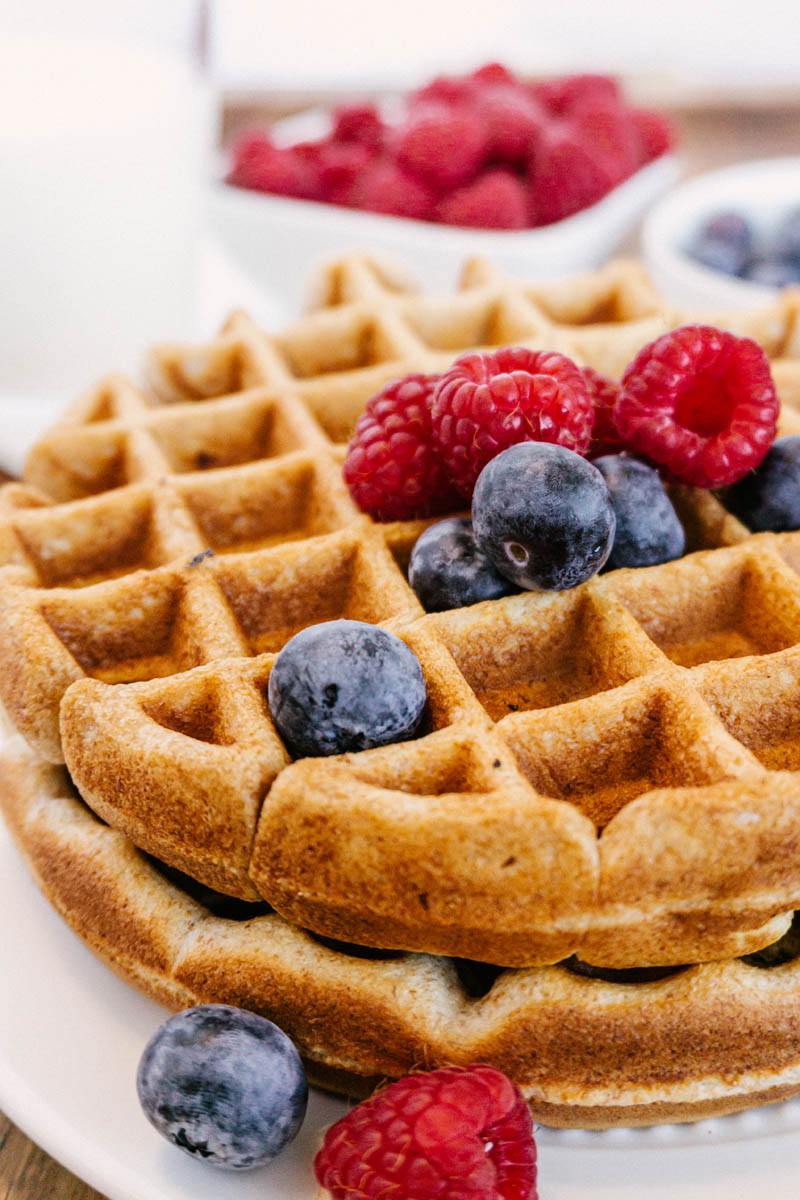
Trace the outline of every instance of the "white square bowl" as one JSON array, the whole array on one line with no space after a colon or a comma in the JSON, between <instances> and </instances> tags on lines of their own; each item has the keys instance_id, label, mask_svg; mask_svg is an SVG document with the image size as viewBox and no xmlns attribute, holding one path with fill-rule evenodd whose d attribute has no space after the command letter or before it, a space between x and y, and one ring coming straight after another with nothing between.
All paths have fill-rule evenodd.
<instances>
[{"instance_id":1,"label":"white square bowl","mask_svg":"<svg viewBox=\"0 0 800 1200\"><path fill-rule=\"evenodd\" d=\"M217 180L211 188L210 214L213 230L240 267L267 291L280 294L294 313L302 306L310 270L323 257L351 252L368 253L399 260L406 264L427 290L448 290L456 282L462 263L471 256L480 255L512 273L541 279L562 276L597 267L615 252L634 229L644 213L679 177L679 159L670 153L646 165L594 205L562 221L529 230L484 230L443 225L245 190Z\"/></svg>"}]
</instances>

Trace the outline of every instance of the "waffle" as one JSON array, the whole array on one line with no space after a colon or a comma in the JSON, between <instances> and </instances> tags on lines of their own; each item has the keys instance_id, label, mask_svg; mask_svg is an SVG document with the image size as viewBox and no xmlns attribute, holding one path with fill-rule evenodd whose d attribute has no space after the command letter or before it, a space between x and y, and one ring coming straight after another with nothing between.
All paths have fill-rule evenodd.
<instances>
[{"instance_id":1,"label":"waffle","mask_svg":"<svg viewBox=\"0 0 800 1200\"><path fill-rule=\"evenodd\" d=\"M423 521L377 525L355 509L340 478L344 444L367 398L386 381L412 371L439 371L466 349L514 343L557 350L612 376L659 333L695 317L666 307L635 264L620 262L581 278L537 286L508 279L476 260L452 297L420 295L387 265L350 257L320 272L308 316L271 338L238 313L208 346L161 346L149 358L143 387L113 376L81 398L31 453L24 483L0 491L0 693L19 735L3 759L5 807L18 840L52 901L111 964L171 1005L219 998L268 1012L294 1036L319 1077L343 1087L425 1063L490 1058L517 1077L544 1120L585 1125L670 1119L727 1110L800 1089L793 962L765 971L740 960L784 935L800 902L800 717L800 534L751 536L708 492L674 490L690 553L674 564L601 576L567 594L515 596L453 612L424 615L403 573ZM416 741L351 755L292 763L270 719L264 693L276 652L300 627L341 615L380 624L401 636L419 656L429 691L424 730ZM781 432L800 432L800 303L789 293L763 311L701 318L756 338L769 354L782 402ZM639 986L578 976L560 964L572 955L603 968L691 967ZM246 920L213 916L186 890L225 897Z\"/></svg>"},{"instance_id":2,"label":"waffle","mask_svg":"<svg viewBox=\"0 0 800 1200\"><path fill-rule=\"evenodd\" d=\"M18 733L4 739L0 756L0 793L8 826L45 895L85 942L121 976L159 1002L175 1010L199 1003L231 1003L262 1013L288 1031L300 1050L313 1083L355 1096L365 1095L382 1079L400 1076L415 1068L489 1060L517 1080L538 1120L554 1126L590 1128L700 1119L786 1098L800 1091L800 1054L796 1033L800 1010L800 959L766 969L738 959L694 966L660 981L634 984L584 978L561 965L482 973L477 964L432 955L376 953L329 944L285 921L265 905L250 905L201 888L136 849L124 835L104 824L81 800L64 769L37 760Z\"/></svg>"}]
</instances>

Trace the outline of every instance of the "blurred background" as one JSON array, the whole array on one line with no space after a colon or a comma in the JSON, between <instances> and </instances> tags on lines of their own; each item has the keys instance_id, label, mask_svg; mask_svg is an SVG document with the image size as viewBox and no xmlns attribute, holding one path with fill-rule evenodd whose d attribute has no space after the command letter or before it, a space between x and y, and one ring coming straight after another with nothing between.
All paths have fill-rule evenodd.
<instances>
[{"instance_id":1,"label":"blurred background","mask_svg":"<svg viewBox=\"0 0 800 1200\"><path fill-rule=\"evenodd\" d=\"M790 0L697 2L673 0L666 11L624 0L559 0L558 4L526 0L407 0L400 6L357 0L294 0L290 5L253 0L25 0L0 2L0 266L6 287L0 351L0 467L18 470L25 447L74 391L113 366L133 370L145 346L157 338L207 338L233 306L245 307L272 328L298 313L310 265L319 254L356 249L396 254L431 287L451 286L467 253L484 253L530 277L568 272L641 247L641 227L649 211L680 182L724 165L799 153L800 19ZM435 208L411 219L395 205L396 176L382 177L378 200L366 165L346 154L332 168L351 188L303 198L285 181L283 158L235 178L243 136L262 138L247 163L264 164L266 151L327 138L333 111L344 105L378 104L387 129L380 160L391 159L408 113L401 98L438 76L463 76L490 62L502 63L524 84L585 73L614 75L627 107L655 111L671 123L672 143L626 169L633 177L565 222L540 214L511 219L507 230L481 228L471 193L448 208L435 188ZM512 191L533 167L491 159L477 171L498 171ZM413 178L428 199L433 185L422 174Z\"/></svg>"},{"instance_id":2,"label":"blurred background","mask_svg":"<svg viewBox=\"0 0 800 1200\"><path fill-rule=\"evenodd\" d=\"M348 0L0 0L0 276L4 285L0 327L0 478L20 473L27 448L81 389L112 368L134 372L148 343L173 339L208 339L233 307L246 307L263 326L275 329L299 313L308 272L318 254L358 250L399 257L429 287L454 287L462 259L477 252L530 279L597 266L619 252L642 254L671 301L723 307L768 299L779 284L800 279L800 138L800 11L795 0L672 0L664 7L627 0L404 0L400 4ZM96 1196L5 1123L0 1113L0 1193L10 1199L94 1200ZM449 86L408 106L407 96L438 76L464 78L491 61L505 65L515 82L495 71L484 78L493 112L491 138L480 115L476 158L444 181L442 169L464 153L463 139L452 139L448 153L430 153L448 122L484 102ZM743 242L741 222L701 238L705 223L734 208L753 225ZM622 92L570 83L585 74L615 76ZM500 150L503 136L527 123L532 141ZM781 253L770 239L786 218L795 220Z\"/></svg>"}]
</instances>

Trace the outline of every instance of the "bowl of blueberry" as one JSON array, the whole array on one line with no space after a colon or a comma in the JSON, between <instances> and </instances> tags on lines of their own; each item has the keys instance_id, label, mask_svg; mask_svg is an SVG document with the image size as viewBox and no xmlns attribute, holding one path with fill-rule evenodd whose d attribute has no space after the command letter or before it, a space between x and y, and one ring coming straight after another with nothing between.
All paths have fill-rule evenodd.
<instances>
[{"instance_id":1,"label":"bowl of blueberry","mask_svg":"<svg viewBox=\"0 0 800 1200\"><path fill-rule=\"evenodd\" d=\"M643 255L656 285L668 301L683 306L706 308L747 308L770 302L781 288L800 285L800 156L745 162L696 177L681 185L656 204L645 219L642 230Z\"/></svg>"}]
</instances>

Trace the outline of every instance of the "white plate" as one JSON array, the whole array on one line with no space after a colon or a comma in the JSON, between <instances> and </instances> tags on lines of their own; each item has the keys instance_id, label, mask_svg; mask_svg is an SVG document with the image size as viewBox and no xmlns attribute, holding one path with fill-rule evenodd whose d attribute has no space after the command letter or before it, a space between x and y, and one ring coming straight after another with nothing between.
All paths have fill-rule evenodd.
<instances>
[{"instance_id":1,"label":"white plate","mask_svg":"<svg viewBox=\"0 0 800 1200\"><path fill-rule=\"evenodd\" d=\"M139 1056L150 1035L167 1014L120 980L81 943L39 893L0 822L0 944L3 964L0 992L0 1108L51 1155L112 1200L312 1200L315 1194L311 1163L323 1127L345 1112L345 1103L313 1090L306 1123L293 1145L270 1166L244 1175L219 1172L195 1162L163 1141L146 1121L137 1104L134 1080ZM537 1134L540 1156L540 1200L703 1200L795 1200L800 1192L800 1106L795 1101L715 1121L689 1125L593 1133L539 1129Z\"/></svg>"}]
</instances>

